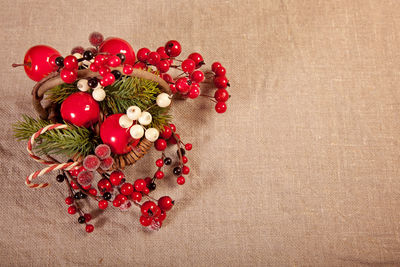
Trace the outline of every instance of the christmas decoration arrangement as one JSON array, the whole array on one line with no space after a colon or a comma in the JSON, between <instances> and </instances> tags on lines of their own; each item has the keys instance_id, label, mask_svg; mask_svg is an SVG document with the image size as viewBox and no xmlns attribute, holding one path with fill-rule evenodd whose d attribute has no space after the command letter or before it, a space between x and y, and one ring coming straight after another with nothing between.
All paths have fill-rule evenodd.
<instances>
[{"instance_id":1,"label":"christmas decoration arrangement","mask_svg":"<svg viewBox=\"0 0 400 267\"><path fill-rule=\"evenodd\" d=\"M169 41L155 51L145 48L138 49L137 54L128 42L120 38L111 37L106 39L99 32L92 32L88 38L92 47L85 49L80 46L73 48L70 55L63 56L54 48L44 45L38 45L30 48L26 53L22 64L13 64L13 67L23 66L28 77L37 82L32 91L33 106L40 118L34 118L26 115L13 126L17 140L26 140L29 157L46 166L30 174L24 183L31 188L46 188L50 183L34 183L35 179L55 172L57 182L65 184L67 189L66 201L68 213L77 217L78 223L84 225L86 232L91 233L94 229L90 212L84 210L85 201L95 201L99 209L105 210L113 206L124 212L135 206L139 208L138 217L141 225L152 230L158 230L174 205L173 199L169 196L156 197L154 193L163 180L175 176L177 185L183 185L190 171L187 154L192 148L191 143L184 143L177 131L169 111L173 102L179 100L189 100L203 97L215 103L214 109L218 113L224 113L227 108L226 103L230 97L226 87L230 86L226 74L226 69L218 62L213 63L210 70L205 70L205 62L201 54L194 52L184 59L178 59L182 51L180 43L174 40ZM149 167L149 177L126 177L123 171L126 167L134 164L154 146L161 154L155 161L155 166ZM200 94L204 85L215 89L214 95Z\"/></svg>"}]
</instances>

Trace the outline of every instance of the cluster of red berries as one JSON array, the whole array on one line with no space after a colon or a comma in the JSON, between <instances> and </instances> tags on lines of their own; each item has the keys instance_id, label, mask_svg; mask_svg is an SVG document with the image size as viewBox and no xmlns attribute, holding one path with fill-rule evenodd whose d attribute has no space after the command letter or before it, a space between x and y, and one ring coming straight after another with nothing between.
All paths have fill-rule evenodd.
<instances>
[{"instance_id":1,"label":"cluster of red berries","mask_svg":"<svg viewBox=\"0 0 400 267\"><path fill-rule=\"evenodd\" d=\"M216 91L214 95L214 97L217 102L215 109L218 113L223 113L227 110L226 102L229 98L230 96L227 90L225 89L229 86L229 82L226 76L226 69L218 62L214 62L212 65L212 71L214 72L215 76L214 81L213 79L214 85L218 88Z\"/></svg>"}]
</instances>

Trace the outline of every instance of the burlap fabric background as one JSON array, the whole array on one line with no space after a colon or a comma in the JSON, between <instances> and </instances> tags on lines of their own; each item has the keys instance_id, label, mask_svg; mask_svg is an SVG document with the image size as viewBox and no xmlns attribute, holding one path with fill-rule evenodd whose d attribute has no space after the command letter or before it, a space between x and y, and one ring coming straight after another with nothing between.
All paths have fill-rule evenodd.
<instances>
[{"instance_id":1,"label":"burlap fabric background","mask_svg":"<svg viewBox=\"0 0 400 267\"><path fill-rule=\"evenodd\" d=\"M30 266L117 265L174 266L351 265L400 264L399 206L400 202L399 141L400 1L213 1L3 1L1 5L1 41L0 52L1 110L0 265ZM33 115L30 92L33 82L26 77L22 69L11 69L11 63L20 62L29 47L42 43L53 46L65 55L75 45L88 45L87 36L93 30L101 31L105 36L118 36L130 41L135 49L145 46L155 49L171 38L182 42L184 56L193 51L201 52L208 63L219 60L227 67L232 96L227 113L221 116L212 111L213 105L204 99L176 104L173 112L179 133L195 146L189 157L192 173L183 187L176 186L172 176L160 182L156 197L168 193L178 201L159 233L144 232L139 225L137 209L124 214L111 208L94 220L95 232L87 236L74 217L67 214L64 202L66 187L54 183L49 189L30 190L22 184L27 175L41 166L28 158L24 143L18 143L12 138L11 126L24 112ZM132 178L148 174L157 153L152 153L127 172ZM44 178L54 181L54 175Z\"/></svg>"}]
</instances>

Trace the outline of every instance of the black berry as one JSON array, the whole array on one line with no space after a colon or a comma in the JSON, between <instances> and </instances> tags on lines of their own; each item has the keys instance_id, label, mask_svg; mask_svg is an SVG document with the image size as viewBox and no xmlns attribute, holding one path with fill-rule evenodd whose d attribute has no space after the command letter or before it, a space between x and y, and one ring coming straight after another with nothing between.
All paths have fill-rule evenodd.
<instances>
[{"instance_id":1,"label":"black berry","mask_svg":"<svg viewBox=\"0 0 400 267\"><path fill-rule=\"evenodd\" d=\"M80 197L81 199L85 199L87 196L87 195L81 192L79 192Z\"/></svg>"},{"instance_id":2,"label":"black berry","mask_svg":"<svg viewBox=\"0 0 400 267\"><path fill-rule=\"evenodd\" d=\"M78 200L78 199L82 199L81 198L80 192L78 192L74 194L74 198Z\"/></svg>"},{"instance_id":3,"label":"black berry","mask_svg":"<svg viewBox=\"0 0 400 267\"><path fill-rule=\"evenodd\" d=\"M94 88L96 88L98 84L98 79L95 77L90 79L89 78L88 83L89 87Z\"/></svg>"},{"instance_id":4,"label":"black berry","mask_svg":"<svg viewBox=\"0 0 400 267\"><path fill-rule=\"evenodd\" d=\"M116 80L120 79L122 75L121 76L121 72L117 70L114 70L110 72L114 75L115 79Z\"/></svg>"},{"instance_id":5,"label":"black berry","mask_svg":"<svg viewBox=\"0 0 400 267\"><path fill-rule=\"evenodd\" d=\"M125 63L124 62L126 58L125 54L121 53L118 53L117 56L121 59L121 63Z\"/></svg>"},{"instance_id":6,"label":"black berry","mask_svg":"<svg viewBox=\"0 0 400 267\"><path fill-rule=\"evenodd\" d=\"M60 56L61 57L57 57L55 60L55 64L60 67L63 67L64 65L64 58Z\"/></svg>"},{"instance_id":7,"label":"black berry","mask_svg":"<svg viewBox=\"0 0 400 267\"><path fill-rule=\"evenodd\" d=\"M89 60L93 59L93 53L90 51L88 50L83 53L83 58L86 60L91 61Z\"/></svg>"},{"instance_id":8,"label":"black berry","mask_svg":"<svg viewBox=\"0 0 400 267\"><path fill-rule=\"evenodd\" d=\"M84 216L80 216L78 219L78 222L81 224L85 223L85 217Z\"/></svg>"},{"instance_id":9,"label":"black berry","mask_svg":"<svg viewBox=\"0 0 400 267\"><path fill-rule=\"evenodd\" d=\"M180 149L182 156L184 156L186 152L185 149L181 148ZM177 150L177 153L179 157L179 150Z\"/></svg>"},{"instance_id":10,"label":"black berry","mask_svg":"<svg viewBox=\"0 0 400 267\"><path fill-rule=\"evenodd\" d=\"M153 181L152 183L148 184L148 186L147 186L150 191L152 191L156 189L156 185Z\"/></svg>"},{"instance_id":11,"label":"black berry","mask_svg":"<svg viewBox=\"0 0 400 267\"><path fill-rule=\"evenodd\" d=\"M182 171L180 167L176 167L173 169L173 173L178 176L180 175Z\"/></svg>"},{"instance_id":12,"label":"black berry","mask_svg":"<svg viewBox=\"0 0 400 267\"><path fill-rule=\"evenodd\" d=\"M172 163L172 159L168 157L167 156L164 160L164 164L166 165L170 165Z\"/></svg>"},{"instance_id":13,"label":"black berry","mask_svg":"<svg viewBox=\"0 0 400 267\"><path fill-rule=\"evenodd\" d=\"M110 200L112 197L112 196L110 192L107 192L103 194L103 198L106 200Z\"/></svg>"},{"instance_id":14,"label":"black berry","mask_svg":"<svg viewBox=\"0 0 400 267\"><path fill-rule=\"evenodd\" d=\"M63 174L59 174L59 176L58 174L56 178L57 182L61 182L60 183L64 181L65 177Z\"/></svg>"}]
</instances>

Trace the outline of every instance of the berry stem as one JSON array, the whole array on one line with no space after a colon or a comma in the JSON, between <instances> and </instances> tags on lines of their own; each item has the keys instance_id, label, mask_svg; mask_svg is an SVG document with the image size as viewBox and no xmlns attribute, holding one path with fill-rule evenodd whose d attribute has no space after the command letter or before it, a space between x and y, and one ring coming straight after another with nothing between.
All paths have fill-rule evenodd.
<instances>
[{"instance_id":1,"label":"berry stem","mask_svg":"<svg viewBox=\"0 0 400 267\"><path fill-rule=\"evenodd\" d=\"M183 157L183 156L181 152L181 148L180 139L176 137L176 135L174 131L172 131L172 134L177 143L178 148L178 152L180 163L180 167L182 167L184 165L182 157Z\"/></svg>"},{"instance_id":2,"label":"berry stem","mask_svg":"<svg viewBox=\"0 0 400 267\"><path fill-rule=\"evenodd\" d=\"M14 68L22 66L31 66L31 63L28 62L28 63L19 64L13 63L12 66Z\"/></svg>"}]
</instances>

